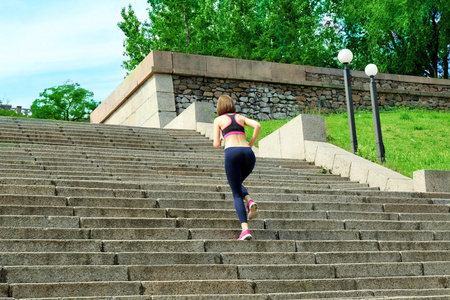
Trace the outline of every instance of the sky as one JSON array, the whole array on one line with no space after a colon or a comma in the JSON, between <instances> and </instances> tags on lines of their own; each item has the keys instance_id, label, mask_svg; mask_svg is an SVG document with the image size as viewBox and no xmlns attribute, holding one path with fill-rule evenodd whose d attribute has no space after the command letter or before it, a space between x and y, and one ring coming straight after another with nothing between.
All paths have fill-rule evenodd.
<instances>
[{"instance_id":1,"label":"sky","mask_svg":"<svg viewBox=\"0 0 450 300\"><path fill-rule=\"evenodd\" d=\"M120 65L125 60L123 42L125 36L116 23L122 21L121 9L131 4L138 18L142 22L149 17L146 10L149 6L146 0L0 0L0 100L5 104L29 108L34 100L47 88L61 85L69 80L94 93L94 100L103 101L121 82L127 72Z\"/></svg>"}]
</instances>

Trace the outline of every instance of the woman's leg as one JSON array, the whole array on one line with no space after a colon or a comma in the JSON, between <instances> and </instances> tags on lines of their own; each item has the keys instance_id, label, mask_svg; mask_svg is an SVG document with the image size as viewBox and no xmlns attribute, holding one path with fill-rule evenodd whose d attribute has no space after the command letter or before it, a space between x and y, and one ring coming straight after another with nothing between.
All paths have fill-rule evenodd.
<instances>
[{"instance_id":1,"label":"woman's leg","mask_svg":"<svg viewBox=\"0 0 450 300\"><path fill-rule=\"evenodd\" d=\"M225 149L225 170L228 181L233 195L235 208L239 219L240 223L244 223L243 230L248 229L247 218L247 214L243 199L244 198L243 189L241 184L243 180L241 179L242 173L241 166L245 158L242 151L242 147L233 147Z\"/></svg>"},{"instance_id":2,"label":"woman's leg","mask_svg":"<svg viewBox=\"0 0 450 300\"><path fill-rule=\"evenodd\" d=\"M242 168L241 179L242 180L241 185L242 193L244 197L245 205L245 206L248 210L248 216L246 216L250 219L256 218L258 216L257 207L256 203L253 201L249 203L251 199L250 195L246 189L242 184L243 181L250 175L254 168L256 160L254 153L249 147L245 151L245 156L244 164Z\"/></svg>"}]
</instances>

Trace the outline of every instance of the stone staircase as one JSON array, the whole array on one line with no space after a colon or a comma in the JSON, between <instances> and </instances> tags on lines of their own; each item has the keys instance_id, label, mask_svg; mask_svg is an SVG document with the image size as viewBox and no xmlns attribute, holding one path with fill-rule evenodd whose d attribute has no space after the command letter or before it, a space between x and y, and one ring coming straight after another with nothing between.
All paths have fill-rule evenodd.
<instances>
[{"instance_id":1,"label":"stone staircase","mask_svg":"<svg viewBox=\"0 0 450 300\"><path fill-rule=\"evenodd\" d=\"M214 149L211 141L192 131L170 130L0 117L0 299L264 299L450 299L450 195L385 192L330 174L324 174L322 169L303 161L258 158L255 170L246 183L251 195L259 204L260 218L249 221L254 239L250 241L236 241L240 230L223 167L223 151Z\"/></svg>"}]
</instances>

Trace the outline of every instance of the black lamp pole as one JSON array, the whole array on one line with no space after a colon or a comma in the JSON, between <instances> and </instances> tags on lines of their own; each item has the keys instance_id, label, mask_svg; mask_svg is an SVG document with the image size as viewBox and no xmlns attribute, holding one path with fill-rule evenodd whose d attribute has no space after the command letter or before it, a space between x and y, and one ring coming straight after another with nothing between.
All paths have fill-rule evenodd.
<instances>
[{"instance_id":1,"label":"black lamp pole","mask_svg":"<svg viewBox=\"0 0 450 300\"><path fill-rule=\"evenodd\" d=\"M374 75L370 75L370 89L372 108L375 133L377 149L378 157L379 161L384 162L385 162L385 150L383 142L380 122L380 118L378 102L377 91L376 84L374 79Z\"/></svg>"},{"instance_id":2,"label":"black lamp pole","mask_svg":"<svg viewBox=\"0 0 450 300\"><path fill-rule=\"evenodd\" d=\"M358 146L355 125L353 103L351 87L351 78L350 71L348 67L348 63L344 63L344 76L345 90L347 106L348 119L349 125L351 144L352 153L356 155Z\"/></svg>"}]
</instances>

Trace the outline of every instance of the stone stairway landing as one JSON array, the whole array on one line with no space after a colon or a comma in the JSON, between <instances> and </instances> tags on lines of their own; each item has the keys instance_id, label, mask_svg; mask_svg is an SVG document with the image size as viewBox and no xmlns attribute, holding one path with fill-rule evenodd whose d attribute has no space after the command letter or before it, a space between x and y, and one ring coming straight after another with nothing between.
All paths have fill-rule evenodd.
<instances>
[{"instance_id":1,"label":"stone stairway landing","mask_svg":"<svg viewBox=\"0 0 450 300\"><path fill-rule=\"evenodd\" d=\"M259 218L248 221L254 237L252 241L236 241L240 228L223 168L223 150L213 149L211 141L194 131L170 130L0 117L0 299L290 299L450 299L450 194L440 193L385 192L335 175L322 173L322 169L302 160L258 158L255 170L245 183L250 193L259 206Z\"/></svg>"}]
</instances>

